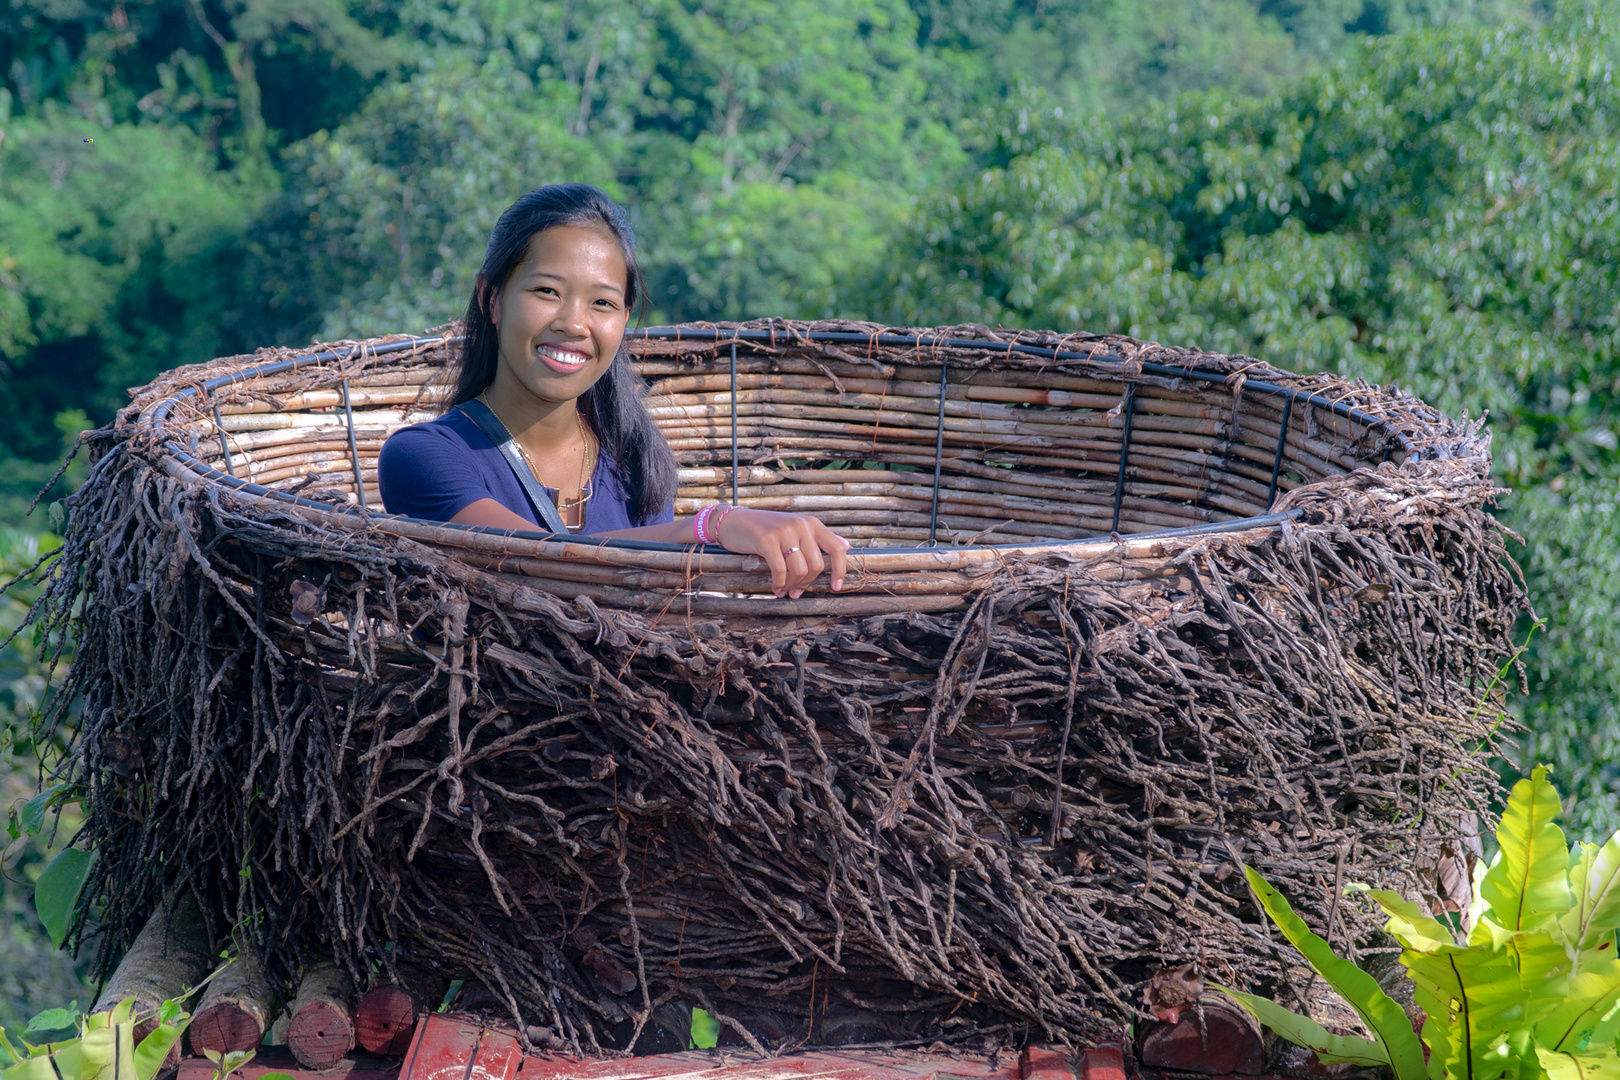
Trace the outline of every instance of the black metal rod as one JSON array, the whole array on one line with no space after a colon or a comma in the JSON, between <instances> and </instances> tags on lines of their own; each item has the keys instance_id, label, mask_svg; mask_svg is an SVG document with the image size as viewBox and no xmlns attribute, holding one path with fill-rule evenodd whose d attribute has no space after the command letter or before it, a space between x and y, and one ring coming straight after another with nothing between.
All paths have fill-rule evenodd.
<instances>
[{"instance_id":1,"label":"black metal rod","mask_svg":"<svg viewBox=\"0 0 1620 1080\"><path fill-rule=\"evenodd\" d=\"M1281 467L1283 462L1294 399L1288 396L1285 401L1280 429L1270 479L1266 504L1268 512L1275 501L1279 480Z\"/></svg>"},{"instance_id":2,"label":"black metal rod","mask_svg":"<svg viewBox=\"0 0 1620 1080\"><path fill-rule=\"evenodd\" d=\"M360 509L368 509L364 486L360 457L358 453L353 412L351 403L349 381L345 378L342 382L343 400L347 424L347 435Z\"/></svg>"},{"instance_id":3,"label":"black metal rod","mask_svg":"<svg viewBox=\"0 0 1620 1080\"><path fill-rule=\"evenodd\" d=\"M232 458L228 444L228 438L223 425L219 407L217 403L213 408L213 417L219 437L225 466L228 475L235 476Z\"/></svg>"},{"instance_id":4,"label":"black metal rod","mask_svg":"<svg viewBox=\"0 0 1620 1080\"><path fill-rule=\"evenodd\" d=\"M928 546L935 546L939 513L944 423L948 373L948 364L942 364L941 368L936 435L936 449L933 476L933 488L931 505Z\"/></svg>"},{"instance_id":5,"label":"black metal rod","mask_svg":"<svg viewBox=\"0 0 1620 1080\"><path fill-rule=\"evenodd\" d=\"M731 418L731 452L732 456L731 467L732 505L738 505L738 484L739 462L738 429L737 346L734 340L730 349L730 396Z\"/></svg>"},{"instance_id":6,"label":"black metal rod","mask_svg":"<svg viewBox=\"0 0 1620 1080\"><path fill-rule=\"evenodd\" d=\"M1118 533L1130 445L1132 435L1136 384L1127 382L1123 406L1123 430L1113 506L1111 532Z\"/></svg>"}]
</instances>

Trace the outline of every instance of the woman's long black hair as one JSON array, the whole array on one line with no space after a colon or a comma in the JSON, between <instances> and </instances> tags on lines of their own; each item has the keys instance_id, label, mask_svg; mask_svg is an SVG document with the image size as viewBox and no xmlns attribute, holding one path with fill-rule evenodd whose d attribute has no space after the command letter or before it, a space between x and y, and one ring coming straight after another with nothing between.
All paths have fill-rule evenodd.
<instances>
[{"instance_id":1,"label":"woman's long black hair","mask_svg":"<svg viewBox=\"0 0 1620 1080\"><path fill-rule=\"evenodd\" d=\"M556 225L606 228L619 243L628 271L625 294L626 309L633 310L643 291L643 281L634 254L634 233L622 209L600 189L582 183L543 186L521 197L501 215L492 232L466 318L466 336L453 369L453 387L447 404L450 408L476 398L494 382L499 356L498 329L489 315L495 295L524 257L530 238ZM631 520L639 524L655 518L673 500L678 483L674 454L644 406L645 384L632 368L627 348L622 343L607 372L578 400L581 415L597 437L603 451L610 454L627 489Z\"/></svg>"}]
</instances>

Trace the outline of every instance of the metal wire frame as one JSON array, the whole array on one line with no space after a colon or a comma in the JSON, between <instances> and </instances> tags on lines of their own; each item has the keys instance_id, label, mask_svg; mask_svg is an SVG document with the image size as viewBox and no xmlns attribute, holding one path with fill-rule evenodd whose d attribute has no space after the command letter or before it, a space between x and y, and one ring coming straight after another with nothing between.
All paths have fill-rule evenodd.
<instances>
[{"instance_id":1,"label":"metal wire frame","mask_svg":"<svg viewBox=\"0 0 1620 1080\"><path fill-rule=\"evenodd\" d=\"M350 391L349 381L346 377L342 382L342 394L346 420L348 443L354 475L359 507L363 510L369 509L367 504L360 458L358 453Z\"/></svg>"},{"instance_id":2,"label":"metal wire frame","mask_svg":"<svg viewBox=\"0 0 1620 1080\"><path fill-rule=\"evenodd\" d=\"M963 348L1029 355L1056 360L1124 362L1125 358L1114 354L1082 352L1017 343L919 335L869 334L839 331L809 331L786 335L798 341L837 343L868 343L916 348ZM158 429L176 407L254 378L280 375L306 367L350 359L353 353L323 350L245 368L211 379L158 402L141 417L145 429ZM193 477L215 482L245 495L327 513L353 513L372 521L385 517L413 520L404 515L384 515L360 508L332 505L252 483L204 462L173 438L164 438L160 444L176 465ZM1281 395L1287 409L1294 400L1362 424L1399 445L1407 454L1418 454L1419 446L1387 420L1366 410L1303 390L1257 380L1247 380L1242 392ZM613 546L636 550L667 551L689 550L692 546L658 541L586 537L558 538L536 531L424 522L440 528L555 542ZM659 340L689 340L781 342L783 331L661 327L633 331L626 337ZM1276 526L1299 515L1297 510L1242 519L1133 534L1138 537L1165 537L1221 533ZM368 347L369 356L380 357L453 343L460 338L413 337ZM1145 361L1140 368L1146 374L1225 384L1226 375ZM1031 549L1068 545L1070 539L987 546ZM928 550L924 548L891 548L895 552Z\"/></svg>"},{"instance_id":3,"label":"metal wire frame","mask_svg":"<svg viewBox=\"0 0 1620 1080\"><path fill-rule=\"evenodd\" d=\"M737 343L733 342L730 349L731 468L732 506L738 505L739 442L738 433Z\"/></svg>"},{"instance_id":4,"label":"metal wire frame","mask_svg":"<svg viewBox=\"0 0 1620 1080\"><path fill-rule=\"evenodd\" d=\"M936 546L936 540L939 510L945 411L949 366L941 363L936 434L936 441L930 516L928 547Z\"/></svg>"},{"instance_id":5,"label":"metal wire frame","mask_svg":"<svg viewBox=\"0 0 1620 1080\"><path fill-rule=\"evenodd\" d=\"M1122 412L1123 416L1123 429L1112 512L1111 533L1117 534L1120 520L1128 460L1133 427L1136 387L1136 383L1127 383L1124 395Z\"/></svg>"},{"instance_id":6,"label":"metal wire frame","mask_svg":"<svg viewBox=\"0 0 1620 1080\"><path fill-rule=\"evenodd\" d=\"M1266 504L1268 511L1274 505L1283 461L1294 402L1294 398L1288 397L1284 402L1282 419L1271 472Z\"/></svg>"},{"instance_id":7,"label":"metal wire frame","mask_svg":"<svg viewBox=\"0 0 1620 1080\"><path fill-rule=\"evenodd\" d=\"M231 476L235 476L234 467L230 450L228 437L223 426L221 413L217 403L212 410L215 427L218 433L223 457L227 472Z\"/></svg>"}]
</instances>

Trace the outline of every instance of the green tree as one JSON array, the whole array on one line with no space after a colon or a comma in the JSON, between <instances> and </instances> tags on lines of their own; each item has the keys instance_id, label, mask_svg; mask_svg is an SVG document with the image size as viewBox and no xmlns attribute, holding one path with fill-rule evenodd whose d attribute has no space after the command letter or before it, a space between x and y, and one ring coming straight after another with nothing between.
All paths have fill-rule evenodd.
<instances>
[{"instance_id":1,"label":"green tree","mask_svg":"<svg viewBox=\"0 0 1620 1080\"><path fill-rule=\"evenodd\" d=\"M1533 732L1523 750L1559 764L1566 788L1580 799L1572 819L1584 829L1620 825L1620 801L1613 787L1620 653L1609 639L1620 607L1620 580L1592 565L1615 560L1616 415L1620 226L1613 168L1620 113L1613 83L1614 31L1601 6L1570 4L1549 21L1515 28L1416 31L1369 45L1361 56L1307 77L1262 100L1215 92L1149 111L1118 126L1078 122L1036 99L1008 113L985 137L990 168L929 201L884 285L896 298L892 318L922 321L976 317L1003 324L1115 329L1143 337L1255 355L1298 370L1327 369L1397 383L1453 412L1492 416L1508 521L1523 530L1534 598L1549 627L1530 655L1536 683L1522 713Z\"/></svg>"},{"instance_id":2,"label":"green tree","mask_svg":"<svg viewBox=\"0 0 1620 1080\"><path fill-rule=\"evenodd\" d=\"M234 296L217 283L237 274L241 236L258 193L214 171L200 137L181 127L120 125L93 127L62 110L47 107L39 118L0 119L6 135L0 145L0 356L7 364L0 377L0 451L37 460L57 458L61 440L51 418L72 408L89 408L104 417L126 400L123 388L141 383L180 358L201 358L235 350L225 330Z\"/></svg>"},{"instance_id":3,"label":"green tree","mask_svg":"<svg viewBox=\"0 0 1620 1080\"><path fill-rule=\"evenodd\" d=\"M378 89L358 115L332 132L321 131L287 149L287 190L256 225L255 259L272 321L264 335L306 340L312 331L327 339L424 329L462 315L495 218L515 198L539 184L575 179L613 186L612 171L590 142L568 133L556 110L543 109L532 82L502 53L475 65L469 56L453 54L426 64L410 80Z\"/></svg>"},{"instance_id":4,"label":"green tree","mask_svg":"<svg viewBox=\"0 0 1620 1080\"><path fill-rule=\"evenodd\" d=\"M69 807L49 830L31 836L21 829L0 833L0 1026L17 1033L40 1010L76 1001L85 1008L92 1004L96 989L85 979L90 957L82 961L53 950L32 904L33 884L51 858L66 845L78 827L77 807ZM0 829L18 824L11 816L36 792L40 760L32 740L33 721L48 691L48 667L41 662L33 639L25 633L0 650ZM10 582L56 545L56 538L0 529L0 583ZM0 600L0 640L19 629L38 590L27 582L12 587Z\"/></svg>"}]
</instances>

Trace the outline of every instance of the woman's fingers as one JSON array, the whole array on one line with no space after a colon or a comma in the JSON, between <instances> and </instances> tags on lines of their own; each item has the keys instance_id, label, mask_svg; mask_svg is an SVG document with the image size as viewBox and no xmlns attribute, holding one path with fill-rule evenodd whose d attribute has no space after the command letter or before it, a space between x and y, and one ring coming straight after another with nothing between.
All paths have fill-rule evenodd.
<instances>
[{"instance_id":1,"label":"woman's fingers","mask_svg":"<svg viewBox=\"0 0 1620 1080\"><path fill-rule=\"evenodd\" d=\"M784 559L787 572L786 587L788 597L796 599L801 596L805 587L814 579L815 573L809 569L809 558L804 546L794 544L784 550Z\"/></svg>"},{"instance_id":2,"label":"woman's fingers","mask_svg":"<svg viewBox=\"0 0 1620 1080\"><path fill-rule=\"evenodd\" d=\"M830 560L830 584L832 589L836 591L842 589L847 567L847 551L850 545L849 541L835 533L817 518L811 518L814 539L819 549L827 552Z\"/></svg>"},{"instance_id":3,"label":"woman's fingers","mask_svg":"<svg viewBox=\"0 0 1620 1080\"><path fill-rule=\"evenodd\" d=\"M834 533L817 518L811 516L740 509L727 516L721 541L729 550L754 553L762 557L770 570L773 593L798 598L822 574L828 571L828 557L831 558L833 589L842 588L849 542Z\"/></svg>"},{"instance_id":4,"label":"woman's fingers","mask_svg":"<svg viewBox=\"0 0 1620 1080\"><path fill-rule=\"evenodd\" d=\"M806 519L797 523L794 556L802 559L802 568L794 564L791 558L788 563L790 570L800 569L800 575L796 578L789 578L789 595L796 599L825 569L825 563L813 532Z\"/></svg>"},{"instance_id":5,"label":"woman's fingers","mask_svg":"<svg viewBox=\"0 0 1620 1080\"><path fill-rule=\"evenodd\" d=\"M773 592L779 598L785 595L788 576L788 571L782 549L768 540L763 543L757 552L766 562L770 573Z\"/></svg>"}]
</instances>

